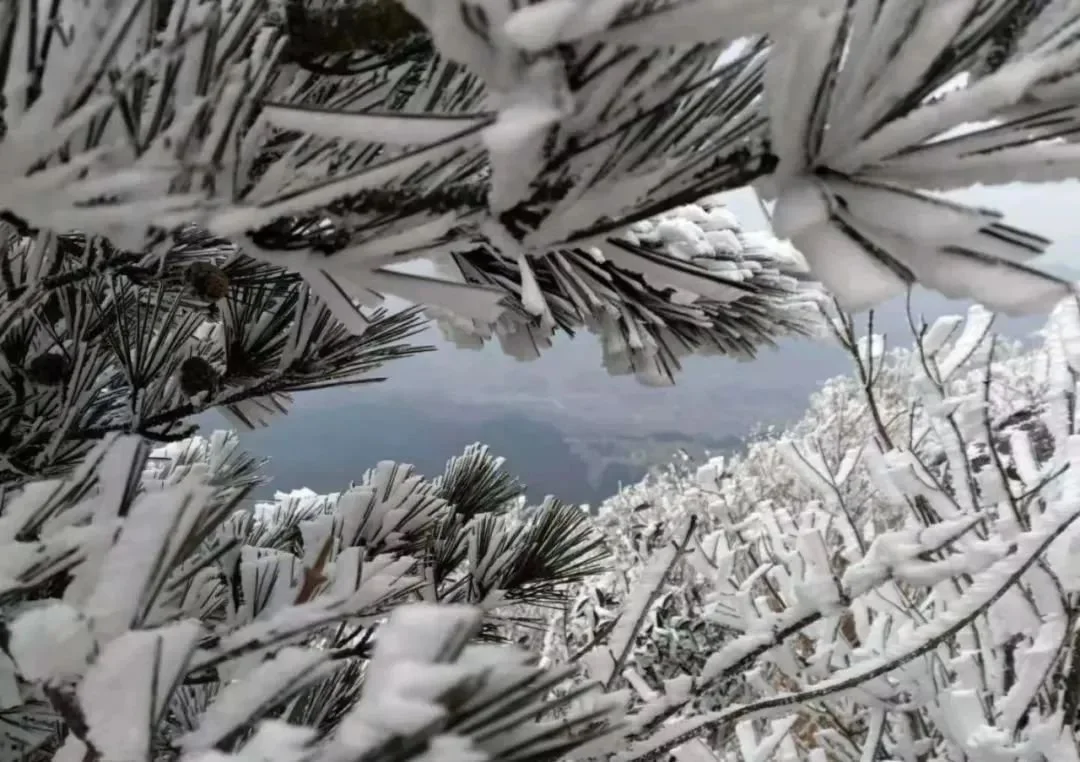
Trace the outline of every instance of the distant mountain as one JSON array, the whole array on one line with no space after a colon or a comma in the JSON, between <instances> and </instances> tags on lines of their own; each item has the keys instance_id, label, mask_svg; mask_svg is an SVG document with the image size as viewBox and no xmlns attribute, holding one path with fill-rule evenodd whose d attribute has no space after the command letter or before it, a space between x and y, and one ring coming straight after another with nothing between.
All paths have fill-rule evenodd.
<instances>
[{"instance_id":1,"label":"distant mountain","mask_svg":"<svg viewBox=\"0 0 1080 762\"><path fill-rule=\"evenodd\" d=\"M829 341L785 340L775 349L763 349L753 362L739 362L728 358L694 357L687 359L674 387L656 389L643 386L630 377L610 377L602 367L599 342L588 334L561 339L537 361L519 362L502 355L496 345L480 351L463 351L444 345L433 331L427 341L438 344L441 350L394 364L386 370L392 379L375 393L442 402L447 408L465 406L495 411L510 410L553 424L573 435L585 433L615 436L676 432L687 437L724 437L744 432L758 423L780 423L800 414L808 397L826 379L850 371L849 359L840 347ZM913 337L904 299L897 299L876 310L874 328L893 345L911 345ZM966 311L968 305L951 301L931 292L917 291L912 300L914 315L931 321L940 316ZM1043 326L1043 317L999 320L998 329L1010 337L1025 338ZM349 392L337 392L342 401Z\"/></svg>"},{"instance_id":2,"label":"distant mountain","mask_svg":"<svg viewBox=\"0 0 1080 762\"><path fill-rule=\"evenodd\" d=\"M599 474L591 472L592 464L572 450L560 429L543 421L512 412L472 419L452 416L420 399L412 403L388 399L358 401L347 408L302 406L267 429L240 433L241 443L251 453L272 459L268 471L274 479L255 496L270 497L274 491L307 487L321 493L337 491L362 478L364 471L384 459L414 464L421 474L432 476L442 472L447 460L477 440L491 446L493 452L508 459L507 468L525 484L530 501L540 502L548 493L571 502L595 504L618 490L620 484L635 483L646 473L645 462L635 467L621 463L607 463ZM208 429L224 425L216 414L207 414L205 424Z\"/></svg>"}]
</instances>

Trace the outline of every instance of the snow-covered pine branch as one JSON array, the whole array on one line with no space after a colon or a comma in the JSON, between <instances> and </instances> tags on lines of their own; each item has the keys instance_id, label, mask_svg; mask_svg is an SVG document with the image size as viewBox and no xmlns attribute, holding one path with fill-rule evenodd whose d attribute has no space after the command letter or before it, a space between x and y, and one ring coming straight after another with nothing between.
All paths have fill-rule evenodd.
<instances>
[{"instance_id":1,"label":"snow-covered pine branch","mask_svg":"<svg viewBox=\"0 0 1080 762\"><path fill-rule=\"evenodd\" d=\"M387 362L425 350L407 343L423 326L417 311L354 310L350 325L333 316L301 278L240 254L233 245L188 227L176 233L163 257L115 249L107 240L78 234L20 236L8 223L0 222L0 268L4 290L1 305L0 405L5 411L0 429L0 484L22 484L31 479L63 475L75 467L93 442L112 432L135 433L163 443L191 435L194 416L216 407L238 427L260 426L289 409L293 393L333 386L382 380L374 373Z\"/></svg>"},{"instance_id":2,"label":"snow-covered pine branch","mask_svg":"<svg viewBox=\"0 0 1080 762\"><path fill-rule=\"evenodd\" d=\"M634 374L640 382L651 385L671 384L683 358L692 352L751 360L760 347L781 336L817 336L821 330L817 306L823 296L816 287L799 279L804 267L797 252L768 234L743 231L734 215L715 198L707 198L635 224L613 246L637 260L623 268L616 267L595 248L581 255L563 252L533 264L536 285L544 294L551 321L537 320L525 302L528 295L523 288L518 295L523 308L507 309L496 321L462 320L446 310L428 309L427 313L437 317L444 335L460 347L481 348L486 339L497 338L506 353L521 360L534 359L551 344L557 327L568 329L582 326L600 337L604 367L613 375ZM521 275L512 263L473 253L471 273L492 285L513 283ZM663 254L689 266L701 268L729 282L706 291L687 276L678 281L664 274ZM650 280L655 287L668 282L672 288L649 288ZM451 275L454 268L440 264L441 270ZM644 279L625 271L640 270Z\"/></svg>"},{"instance_id":3,"label":"snow-covered pine branch","mask_svg":"<svg viewBox=\"0 0 1080 762\"><path fill-rule=\"evenodd\" d=\"M462 680L472 687L444 708L471 717L490 701L507 701L539 680L556 684L569 676L565 667L548 674L528 666L524 654L466 646L476 638L505 641L523 623L522 606L557 606L566 586L597 572L606 551L582 510L550 499L523 511L520 486L482 446L471 446L434 481L419 477L410 466L383 462L343 493L325 496L286 493L251 506L246 497L261 480L260 464L239 450L235 434L220 432L148 451L138 438L107 436L69 480L31 483L6 496L0 511L0 628L6 651L0 662L0 751L6 761L80 758L87 748L101 761L197 759L211 749L257 755L261 733L294 735L305 749L316 736L327 742L324 759L338 759L334 744L389 743L375 731L386 723L380 713L397 700L376 678L381 658L447 663L465 650ZM595 707L562 731L568 749L603 731L609 712ZM418 743L430 730L420 720L436 709L405 704L392 713L401 733ZM485 687L488 672L498 669L498 687ZM284 748L273 751L274 759L292 759ZM440 649L423 656L427 639ZM408 628L430 627L423 638ZM513 733L531 732L523 720Z\"/></svg>"},{"instance_id":4,"label":"snow-covered pine branch","mask_svg":"<svg viewBox=\"0 0 1080 762\"><path fill-rule=\"evenodd\" d=\"M374 307L386 292L426 306L473 342L496 334L514 356L535 356L556 331L586 327L604 335L609 368L668 383L680 356L697 350L744 354L777 336L807 331L804 315L787 307L805 297L781 257L725 251L709 222L688 253L685 237L642 240L634 226L672 213L699 225L699 199L751 184L776 201L775 228L803 251L813 272L849 306L870 305L918 281L949 294L973 296L1002 311L1037 310L1068 288L1026 265L1049 241L1007 225L999 213L943 201L928 191L1018 180L1051 182L1075 175L1071 125L1078 54L1076 0L1034 3L1017 0L919 0L880 7L879 1L611 2L476 0L453 4L383 0L203 0L181 3L162 0L31 0L0 15L5 102L0 171L5 180L0 209L30 241L49 231L82 230L149 265L170 248L170 233L191 223L240 246L249 257L298 272L343 323L357 329L354 302ZM401 271L396 265L419 258L436 263L436 276ZM50 271L50 256L30 260L31 284ZM344 34L352 19L368 32Z\"/></svg>"}]
</instances>

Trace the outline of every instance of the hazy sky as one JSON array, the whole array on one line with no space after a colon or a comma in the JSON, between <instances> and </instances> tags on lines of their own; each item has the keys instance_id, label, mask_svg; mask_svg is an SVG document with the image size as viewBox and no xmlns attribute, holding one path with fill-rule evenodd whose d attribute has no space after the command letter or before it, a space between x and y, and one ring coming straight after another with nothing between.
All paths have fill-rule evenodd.
<instances>
[{"instance_id":1,"label":"hazy sky","mask_svg":"<svg viewBox=\"0 0 1080 762\"><path fill-rule=\"evenodd\" d=\"M1080 182L1073 180L1064 183L1040 185L1015 184L991 187L981 186L949 194L949 197L961 202L995 209L1004 213L1008 224L1040 234L1054 241L1053 247L1040 262L1070 264L1080 269L1080 192ZM751 230L766 229L768 224L752 191L744 189L728 194L724 199L746 229Z\"/></svg>"}]
</instances>

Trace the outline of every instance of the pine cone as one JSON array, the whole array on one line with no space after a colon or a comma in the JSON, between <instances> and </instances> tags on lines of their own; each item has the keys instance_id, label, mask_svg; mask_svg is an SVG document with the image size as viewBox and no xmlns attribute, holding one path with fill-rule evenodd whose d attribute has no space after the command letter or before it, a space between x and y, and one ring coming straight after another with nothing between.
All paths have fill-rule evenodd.
<instances>
[{"instance_id":1,"label":"pine cone","mask_svg":"<svg viewBox=\"0 0 1080 762\"><path fill-rule=\"evenodd\" d=\"M181 390L190 398L206 392L212 393L218 385L218 373L205 359L198 357L190 357L182 363L179 370L179 382Z\"/></svg>"},{"instance_id":2,"label":"pine cone","mask_svg":"<svg viewBox=\"0 0 1080 762\"><path fill-rule=\"evenodd\" d=\"M230 283L228 276L221 268L208 262L194 262L185 272L185 279L192 290L199 298L212 302L219 301L227 296Z\"/></svg>"},{"instance_id":3,"label":"pine cone","mask_svg":"<svg viewBox=\"0 0 1080 762\"><path fill-rule=\"evenodd\" d=\"M44 386L58 386L63 384L70 372L70 363L64 354L57 352L47 352L34 358L26 367L26 375L33 384Z\"/></svg>"},{"instance_id":4,"label":"pine cone","mask_svg":"<svg viewBox=\"0 0 1080 762\"><path fill-rule=\"evenodd\" d=\"M396 0L340 0L313 8L313 0L286 0L286 23L288 36L287 53L291 58L367 51L375 53L389 53L413 36L426 35L426 28Z\"/></svg>"},{"instance_id":5,"label":"pine cone","mask_svg":"<svg viewBox=\"0 0 1080 762\"><path fill-rule=\"evenodd\" d=\"M235 380L246 380L258 378L261 374L261 368L255 361L248 349L241 342L234 342L227 347L226 358L226 367L225 372L228 378Z\"/></svg>"}]
</instances>

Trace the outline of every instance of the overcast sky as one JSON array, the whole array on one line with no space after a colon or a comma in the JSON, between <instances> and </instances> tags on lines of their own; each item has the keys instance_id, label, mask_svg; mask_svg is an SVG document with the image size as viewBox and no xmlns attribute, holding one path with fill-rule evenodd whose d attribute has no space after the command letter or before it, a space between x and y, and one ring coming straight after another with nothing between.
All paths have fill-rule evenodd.
<instances>
[{"instance_id":1,"label":"overcast sky","mask_svg":"<svg viewBox=\"0 0 1080 762\"><path fill-rule=\"evenodd\" d=\"M1060 263L1080 268L1080 250L1077 245L1080 241L1080 183L1074 180L1059 184L1033 185L1016 184L990 187L980 186L950 194L949 197L964 203L996 209L1004 213L1007 224L1042 235L1054 241L1054 245L1040 263ZM725 200L747 230L767 229L768 224L752 191L747 188L726 195Z\"/></svg>"}]
</instances>

